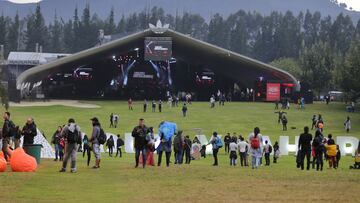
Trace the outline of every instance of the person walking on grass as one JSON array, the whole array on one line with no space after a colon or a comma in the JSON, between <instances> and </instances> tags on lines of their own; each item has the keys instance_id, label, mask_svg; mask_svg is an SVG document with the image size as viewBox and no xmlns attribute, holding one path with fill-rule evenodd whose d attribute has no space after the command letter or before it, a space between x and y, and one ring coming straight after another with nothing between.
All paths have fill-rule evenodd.
<instances>
[{"instance_id":1,"label":"person walking on grass","mask_svg":"<svg viewBox=\"0 0 360 203\"><path fill-rule=\"evenodd\" d=\"M187 107L186 103L184 103L182 109L183 117L186 117L188 108Z\"/></svg>"},{"instance_id":2,"label":"person walking on grass","mask_svg":"<svg viewBox=\"0 0 360 203\"><path fill-rule=\"evenodd\" d=\"M146 147L147 145L146 136L148 132L148 128L145 125L145 121L142 117L141 119L140 117L138 126L134 127L133 131L132 132L132 137L134 137L135 155L135 168L137 168L139 164L139 159L141 153L142 155L142 160L143 168L145 168L146 164Z\"/></svg>"},{"instance_id":3,"label":"person walking on grass","mask_svg":"<svg viewBox=\"0 0 360 203\"><path fill-rule=\"evenodd\" d=\"M317 120L316 115L313 115L312 120L312 125L311 130L313 130L316 126Z\"/></svg>"},{"instance_id":4,"label":"person walking on grass","mask_svg":"<svg viewBox=\"0 0 360 203\"><path fill-rule=\"evenodd\" d=\"M281 120L283 128L283 131L287 131L287 126L288 120L285 114L283 114Z\"/></svg>"},{"instance_id":5,"label":"person walking on grass","mask_svg":"<svg viewBox=\"0 0 360 203\"><path fill-rule=\"evenodd\" d=\"M128 103L128 109L132 111L133 109L133 102L131 98L129 98Z\"/></svg>"},{"instance_id":6,"label":"person walking on grass","mask_svg":"<svg viewBox=\"0 0 360 203\"><path fill-rule=\"evenodd\" d=\"M185 145L183 134L182 136L182 131L179 131L175 137L174 136L173 144L175 160L175 163L173 164L177 164L181 165L182 163L183 151L184 143Z\"/></svg>"},{"instance_id":7,"label":"person walking on grass","mask_svg":"<svg viewBox=\"0 0 360 203\"><path fill-rule=\"evenodd\" d=\"M349 132L351 128L351 121L349 116L348 116L344 123L344 126L347 133L349 133Z\"/></svg>"},{"instance_id":8,"label":"person walking on grass","mask_svg":"<svg viewBox=\"0 0 360 203\"><path fill-rule=\"evenodd\" d=\"M158 108L160 113L162 112L162 100L159 100Z\"/></svg>"},{"instance_id":9,"label":"person walking on grass","mask_svg":"<svg viewBox=\"0 0 360 203\"><path fill-rule=\"evenodd\" d=\"M88 137L85 133L83 140L82 139L83 145L83 159L85 156L86 153L87 155L87 166L89 166L91 157L91 148Z\"/></svg>"},{"instance_id":10,"label":"person walking on grass","mask_svg":"<svg viewBox=\"0 0 360 203\"><path fill-rule=\"evenodd\" d=\"M81 137L80 127L76 124L74 119L70 118L68 121L68 124L64 126L61 135L65 140L65 153L63 162L61 170L58 172L66 172L67 164L69 159L71 159L71 173L76 173L77 171L76 167L77 155L78 144Z\"/></svg>"},{"instance_id":11,"label":"person walking on grass","mask_svg":"<svg viewBox=\"0 0 360 203\"><path fill-rule=\"evenodd\" d=\"M273 113L279 114L278 115L278 123L279 125L281 120L282 121L283 114L284 115L288 113L284 112L281 108L279 111Z\"/></svg>"},{"instance_id":12,"label":"person walking on grass","mask_svg":"<svg viewBox=\"0 0 360 203\"><path fill-rule=\"evenodd\" d=\"M117 142L116 147L117 151L115 157L117 157L119 153L119 157L121 158L122 156L122 152L121 148L124 144L124 142L118 133L117 138Z\"/></svg>"},{"instance_id":13,"label":"person walking on grass","mask_svg":"<svg viewBox=\"0 0 360 203\"><path fill-rule=\"evenodd\" d=\"M327 159L329 163L329 167L330 169L332 168L336 169L337 167L336 163L337 147L334 140L332 138L332 134L329 134L328 137L327 145L325 147L326 149Z\"/></svg>"},{"instance_id":14,"label":"person walking on grass","mask_svg":"<svg viewBox=\"0 0 360 203\"><path fill-rule=\"evenodd\" d=\"M61 146L60 147L60 142L62 127L60 126L58 126L57 130L55 132L52 137L51 142L54 145L55 149L55 157L54 161L57 161L59 157Z\"/></svg>"},{"instance_id":15,"label":"person walking on grass","mask_svg":"<svg viewBox=\"0 0 360 203\"><path fill-rule=\"evenodd\" d=\"M260 160L262 157L262 147L263 149L262 142L262 135L260 134L260 130L258 127L254 127L254 132L250 134L249 138L250 146L250 153L252 157L252 169L258 169L260 165Z\"/></svg>"},{"instance_id":16,"label":"person walking on grass","mask_svg":"<svg viewBox=\"0 0 360 203\"><path fill-rule=\"evenodd\" d=\"M270 155L272 151L272 147L268 142L268 140L265 141L265 146L263 147L263 151L265 158L265 166L270 166Z\"/></svg>"},{"instance_id":17,"label":"person walking on grass","mask_svg":"<svg viewBox=\"0 0 360 203\"><path fill-rule=\"evenodd\" d=\"M143 112L146 113L147 109L147 105L148 105L147 101L145 98L143 105Z\"/></svg>"},{"instance_id":18,"label":"person walking on grass","mask_svg":"<svg viewBox=\"0 0 360 203\"><path fill-rule=\"evenodd\" d=\"M106 144L107 148L108 146L108 151L110 152L108 152L110 157L112 157L113 151L113 149L115 145L114 140L112 134L107 141Z\"/></svg>"},{"instance_id":19,"label":"person walking on grass","mask_svg":"<svg viewBox=\"0 0 360 203\"><path fill-rule=\"evenodd\" d=\"M92 133L92 135L90 141L92 144L93 151L95 158L95 165L91 168L95 169L99 169L100 167L101 158L100 145L100 136L102 136L103 130L101 129L101 125L98 119L98 118L95 117L91 119L93 128ZM106 141L106 138L105 139Z\"/></svg>"},{"instance_id":20,"label":"person walking on grass","mask_svg":"<svg viewBox=\"0 0 360 203\"><path fill-rule=\"evenodd\" d=\"M114 116L112 112L110 115L110 124L109 128L115 127L114 126L113 122L114 120Z\"/></svg>"},{"instance_id":21,"label":"person walking on grass","mask_svg":"<svg viewBox=\"0 0 360 203\"><path fill-rule=\"evenodd\" d=\"M156 103L154 99L152 102L152 112L156 112Z\"/></svg>"},{"instance_id":22,"label":"person walking on grass","mask_svg":"<svg viewBox=\"0 0 360 203\"><path fill-rule=\"evenodd\" d=\"M277 159L280 157L280 153L279 146L278 142L276 141L273 147L274 154L273 157L273 163L277 163Z\"/></svg>"},{"instance_id":23,"label":"person walking on grass","mask_svg":"<svg viewBox=\"0 0 360 203\"><path fill-rule=\"evenodd\" d=\"M307 126L305 127L304 128L304 133L301 134L299 138L298 145L298 149L300 149L300 164L301 170L304 170L304 164L305 156L307 161L306 169L309 170L310 168L311 147L312 136L309 132L309 128Z\"/></svg>"},{"instance_id":24,"label":"person walking on grass","mask_svg":"<svg viewBox=\"0 0 360 203\"><path fill-rule=\"evenodd\" d=\"M237 139L234 135L231 139L231 141L229 145L229 150L230 156L229 154L230 162L230 166L234 166L234 167L236 166L237 158L237 154L238 148Z\"/></svg>"},{"instance_id":25,"label":"person walking on grass","mask_svg":"<svg viewBox=\"0 0 360 203\"><path fill-rule=\"evenodd\" d=\"M207 145L212 145L213 154L214 162L213 166L218 166L218 152L219 150L222 146L223 145L220 136L219 138L217 132L214 132L212 137Z\"/></svg>"}]
</instances>

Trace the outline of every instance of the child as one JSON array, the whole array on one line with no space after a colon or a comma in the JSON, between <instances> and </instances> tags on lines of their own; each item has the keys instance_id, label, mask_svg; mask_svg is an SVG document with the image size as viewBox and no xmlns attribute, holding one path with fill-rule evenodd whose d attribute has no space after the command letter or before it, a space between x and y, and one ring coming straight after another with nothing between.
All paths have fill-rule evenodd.
<instances>
[{"instance_id":1,"label":"child","mask_svg":"<svg viewBox=\"0 0 360 203\"><path fill-rule=\"evenodd\" d=\"M326 153L328 158L330 170L332 168L336 169L337 168L336 165L337 146L333 141L329 142L328 142L326 146ZM329 134L328 138L332 140L332 138L331 134Z\"/></svg>"},{"instance_id":2,"label":"child","mask_svg":"<svg viewBox=\"0 0 360 203\"><path fill-rule=\"evenodd\" d=\"M230 157L229 156L230 160L230 166L236 166L237 154L238 147L237 142L237 140L235 136L234 137L233 136L229 145Z\"/></svg>"},{"instance_id":3,"label":"child","mask_svg":"<svg viewBox=\"0 0 360 203\"><path fill-rule=\"evenodd\" d=\"M355 161L354 166L350 166L350 169L360 169L360 140L356 151L355 152Z\"/></svg>"},{"instance_id":4,"label":"child","mask_svg":"<svg viewBox=\"0 0 360 203\"><path fill-rule=\"evenodd\" d=\"M115 159L118 155L119 154L120 159L122 156L121 146L125 145L124 144L124 141L121 139L119 133L117 136L117 146L116 144L117 151L115 157Z\"/></svg>"},{"instance_id":5,"label":"child","mask_svg":"<svg viewBox=\"0 0 360 203\"><path fill-rule=\"evenodd\" d=\"M345 129L348 134L351 128L351 123L349 115L344 123Z\"/></svg>"},{"instance_id":6,"label":"child","mask_svg":"<svg viewBox=\"0 0 360 203\"><path fill-rule=\"evenodd\" d=\"M278 142L276 141L273 147L274 155L273 159L273 163L277 163L277 159L280 157L280 153L279 146Z\"/></svg>"},{"instance_id":7,"label":"child","mask_svg":"<svg viewBox=\"0 0 360 203\"><path fill-rule=\"evenodd\" d=\"M341 158L341 152L339 148L339 145L336 145L337 147L336 162L336 168L340 167L339 166L339 162Z\"/></svg>"}]
</instances>

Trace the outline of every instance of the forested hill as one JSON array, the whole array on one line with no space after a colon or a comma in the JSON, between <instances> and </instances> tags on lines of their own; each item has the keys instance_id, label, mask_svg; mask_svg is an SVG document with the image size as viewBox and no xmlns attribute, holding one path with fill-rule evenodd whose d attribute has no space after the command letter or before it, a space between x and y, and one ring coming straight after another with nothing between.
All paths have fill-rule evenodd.
<instances>
[{"instance_id":1,"label":"forested hill","mask_svg":"<svg viewBox=\"0 0 360 203\"><path fill-rule=\"evenodd\" d=\"M42 10L46 21L49 22L53 20L55 12L65 20L72 18L75 6L81 11L88 2L93 13L97 13L100 18L105 18L113 6L115 13L115 17L117 20L123 15L127 16L132 13L142 11L147 8L151 8L155 6L164 8L165 12L174 15L179 14L180 15L185 12L189 12L195 14L199 14L207 20L216 13L220 13L224 17L239 10L252 11L256 11L264 15L268 15L273 11L279 11L284 13L288 10L292 11L295 15L301 11L305 12L308 8L311 12L320 11L322 16L330 15L333 18L342 13L351 17L355 21L360 20L360 12L352 11L345 8L344 5L339 5L331 0L43 0L41 3ZM14 17L18 10L20 17L25 17L30 13L35 11L36 4L15 4L4 0L0 0L0 11L6 16Z\"/></svg>"}]
</instances>

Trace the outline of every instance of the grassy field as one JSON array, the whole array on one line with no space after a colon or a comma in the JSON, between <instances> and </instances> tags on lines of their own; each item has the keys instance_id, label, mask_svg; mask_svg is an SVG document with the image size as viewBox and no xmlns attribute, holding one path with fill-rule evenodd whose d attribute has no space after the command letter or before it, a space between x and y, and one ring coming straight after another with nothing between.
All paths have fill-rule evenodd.
<instances>
[{"instance_id":1,"label":"grassy field","mask_svg":"<svg viewBox=\"0 0 360 203\"><path fill-rule=\"evenodd\" d=\"M343 157L338 170L327 169L322 172L297 170L295 166L295 158L291 156L282 156L278 164L256 170L238 167L230 168L228 158L222 149L220 153L220 167L211 166L212 160L210 156L205 159L194 161L189 165L165 167L149 167L145 169L133 169L134 163L132 154L125 154L123 158L111 158L103 154L102 166L101 170L93 170L87 167L84 158L78 157L78 174L59 174L60 163L49 160L43 160L37 171L33 173L15 173L9 172L0 174L0 182L2 186L0 192L0 202L139 202L143 201L154 202L294 202L360 202L358 196L360 176L359 171L348 170L354 159L350 157ZM323 104L307 105L305 110L292 109L288 111L289 131L283 132L278 124L273 104L259 103L235 103L227 104L223 107L209 108L208 103L195 103L189 106L188 117L182 118L180 107L170 108L164 104L163 113L142 113L142 102L136 102L134 111L129 111L125 102L106 101L108 102L88 102L102 106L97 109L84 109L59 106L47 107L22 107L10 109L16 124L23 124L28 116L34 117L39 128L43 130L49 140L56 126L66 123L68 117L73 117L88 135L91 131L90 118L96 116L101 120L107 132L123 134L132 130L140 117L145 118L147 125L157 127L162 120L167 120L177 122L179 128L192 137L195 135L194 128L202 128L204 133L209 137L213 131L218 131L221 135L227 132L248 135L255 126L259 126L262 134L270 136L273 142L281 135L291 136L290 142L294 142L293 137L299 134L305 125L311 125L311 118L313 114L322 114L325 122L325 133L331 133L336 136L346 134L343 127L343 123L347 115L344 104L331 104L327 106ZM351 136L360 137L360 113L351 114L352 124ZM118 129L108 129L109 114L112 112L120 115L120 125ZM295 131L289 128L295 127Z\"/></svg>"}]
</instances>

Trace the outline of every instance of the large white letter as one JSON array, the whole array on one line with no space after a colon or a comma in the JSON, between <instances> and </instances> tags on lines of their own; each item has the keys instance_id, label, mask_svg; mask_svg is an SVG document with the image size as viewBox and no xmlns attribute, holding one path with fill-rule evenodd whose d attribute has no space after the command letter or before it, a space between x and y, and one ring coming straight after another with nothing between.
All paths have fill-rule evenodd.
<instances>
[{"instance_id":1,"label":"large white letter","mask_svg":"<svg viewBox=\"0 0 360 203\"><path fill-rule=\"evenodd\" d=\"M352 154L353 157L355 155L355 151L358 146L359 142L359 139L354 137L346 136L337 136L337 143L339 146L340 152L341 150L341 155ZM346 146L349 145L351 146Z\"/></svg>"}]
</instances>

